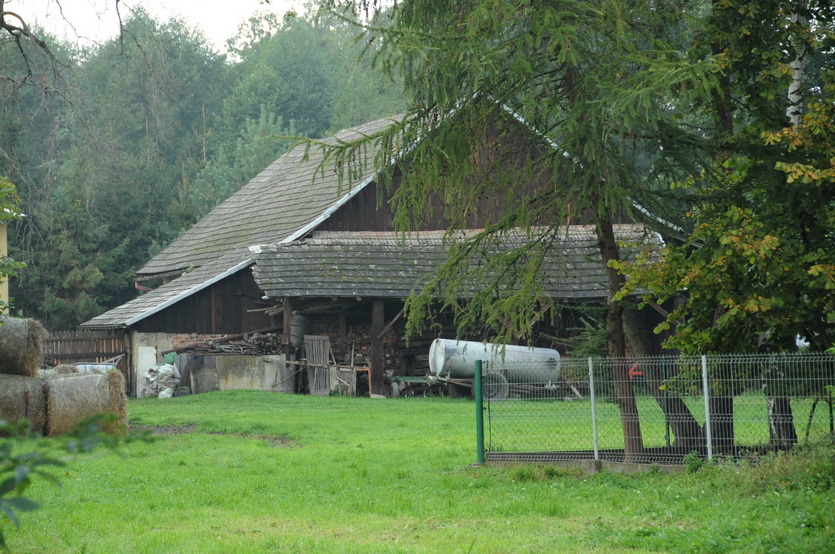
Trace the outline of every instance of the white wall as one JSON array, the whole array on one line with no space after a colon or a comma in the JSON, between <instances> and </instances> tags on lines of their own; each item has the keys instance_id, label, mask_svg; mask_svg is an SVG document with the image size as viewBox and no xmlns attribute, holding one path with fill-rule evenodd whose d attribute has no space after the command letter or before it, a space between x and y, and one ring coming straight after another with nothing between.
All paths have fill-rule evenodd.
<instances>
[{"instance_id":1,"label":"white wall","mask_svg":"<svg viewBox=\"0 0 835 554\"><path fill-rule=\"evenodd\" d=\"M141 397L141 393L146 384L145 377L147 370L164 361L162 352L174 349L173 335L166 333L140 333L131 331L131 353L132 367L128 368L132 378L133 390L129 391L130 396Z\"/></svg>"}]
</instances>

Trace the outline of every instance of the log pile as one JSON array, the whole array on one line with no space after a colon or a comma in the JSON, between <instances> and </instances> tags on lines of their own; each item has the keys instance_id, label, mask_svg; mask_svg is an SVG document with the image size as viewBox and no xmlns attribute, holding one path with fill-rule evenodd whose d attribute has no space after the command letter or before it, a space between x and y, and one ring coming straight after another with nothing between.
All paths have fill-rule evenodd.
<instances>
[{"instance_id":1,"label":"log pile","mask_svg":"<svg viewBox=\"0 0 835 554\"><path fill-rule=\"evenodd\" d=\"M385 330L383 338L385 369L399 375L416 376L425 376L429 372L428 358L429 348L435 335L413 337L407 345L405 338L405 322L402 318ZM352 321L343 340L340 336L339 324L336 317L315 319L310 330L311 334L326 335L331 338L331 347L338 362L347 364L351 363L352 355L354 365L364 365L370 362L372 337L369 326L361 322ZM455 330L450 326L444 326L444 332L452 336Z\"/></svg>"},{"instance_id":2,"label":"log pile","mask_svg":"<svg viewBox=\"0 0 835 554\"><path fill-rule=\"evenodd\" d=\"M258 356L280 354L285 353L282 335L268 332L261 333L255 332L251 334L240 334L223 337L209 341L195 343L177 348L168 352L184 353L189 352L203 355L214 354L234 354Z\"/></svg>"}]
</instances>

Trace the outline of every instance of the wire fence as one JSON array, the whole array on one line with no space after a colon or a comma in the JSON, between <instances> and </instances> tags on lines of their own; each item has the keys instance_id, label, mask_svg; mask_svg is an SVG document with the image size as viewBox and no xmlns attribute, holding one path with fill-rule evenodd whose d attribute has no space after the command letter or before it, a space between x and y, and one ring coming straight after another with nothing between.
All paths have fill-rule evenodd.
<instances>
[{"instance_id":1,"label":"wire fence","mask_svg":"<svg viewBox=\"0 0 835 554\"><path fill-rule=\"evenodd\" d=\"M835 435L833 404L835 397L835 354L799 354L640 358L636 359L562 359L559 364L484 362L482 384L485 407L484 450L486 461L549 461L574 460L629 461L644 463L681 463L685 457L694 455L710 459L719 456L750 457Z\"/></svg>"}]
</instances>

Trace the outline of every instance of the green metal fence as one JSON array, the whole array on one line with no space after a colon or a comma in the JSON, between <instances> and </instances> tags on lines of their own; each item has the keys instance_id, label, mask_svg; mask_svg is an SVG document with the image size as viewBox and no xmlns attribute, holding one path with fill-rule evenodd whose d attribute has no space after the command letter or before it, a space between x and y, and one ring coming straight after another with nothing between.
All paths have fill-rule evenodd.
<instances>
[{"instance_id":1,"label":"green metal fence","mask_svg":"<svg viewBox=\"0 0 835 554\"><path fill-rule=\"evenodd\" d=\"M650 463L680 463L683 457L694 454L710 459L719 456L750 457L835 435L833 404L835 397L835 356L828 354L803 354L639 358L635 359L562 359L558 367L543 368L530 363L485 362L477 373L483 383L475 382L476 398L484 400L484 408L477 407L477 414L483 414L483 448L477 448L485 461L548 461L571 460L631 461Z\"/></svg>"}]
</instances>

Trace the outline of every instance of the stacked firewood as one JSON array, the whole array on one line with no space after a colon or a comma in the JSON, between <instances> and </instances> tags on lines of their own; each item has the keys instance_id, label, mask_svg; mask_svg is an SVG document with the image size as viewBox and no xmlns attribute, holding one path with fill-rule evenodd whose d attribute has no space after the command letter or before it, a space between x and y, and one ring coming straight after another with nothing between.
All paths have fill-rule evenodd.
<instances>
[{"instance_id":1,"label":"stacked firewood","mask_svg":"<svg viewBox=\"0 0 835 554\"><path fill-rule=\"evenodd\" d=\"M274 334L263 334L255 333L251 335L246 335L239 339L230 341L225 341L209 342L205 350L208 352L232 353L246 355L264 355L279 354L284 352L284 347L282 343L282 336Z\"/></svg>"}]
</instances>

